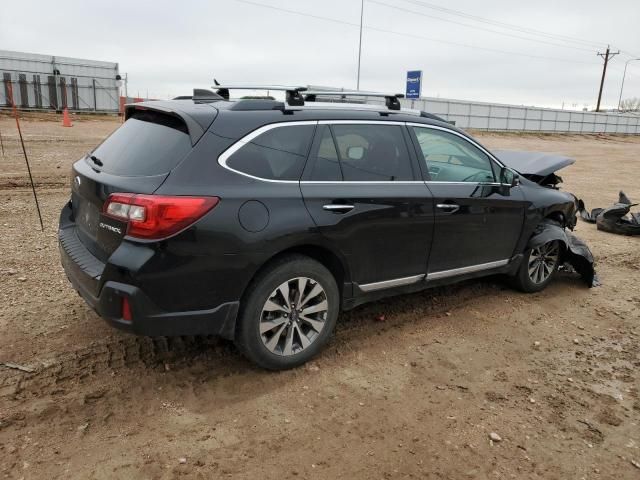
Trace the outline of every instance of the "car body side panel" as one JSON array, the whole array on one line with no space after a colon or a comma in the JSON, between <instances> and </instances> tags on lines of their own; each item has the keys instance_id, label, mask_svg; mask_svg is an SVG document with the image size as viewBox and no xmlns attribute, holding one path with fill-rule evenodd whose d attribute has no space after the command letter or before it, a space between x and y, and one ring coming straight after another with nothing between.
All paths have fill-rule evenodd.
<instances>
[{"instance_id":1,"label":"car body side panel","mask_svg":"<svg viewBox=\"0 0 640 480\"><path fill-rule=\"evenodd\" d=\"M434 241L429 259L429 274L510 259L514 252L522 231L525 207L524 197L518 186L510 189L498 186L469 183L450 184L439 182L428 182L428 186L432 193L436 204L455 205L460 208L453 212L436 208Z\"/></svg>"},{"instance_id":2,"label":"car body side panel","mask_svg":"<svg viewBox=\"0 0 640 480\"><path fill-rule=\"evenodd\" d=\"M354 281L361 285L424 274L433 231L433 202L430 194L423 182L352 183L336 183L328 184L305 182L301 186L306 205L319 231L334 245L338 245L348 260ZM344 213L324 210L324 205L347 204L354 207L351 211Z\"/></svg>"},{"instance_id":3,"label":"car body side panel","mask_svg":"<svg viewBox=\"0 0 640 480\"><path fill-rule=\"evenodd\" d=\"M259 268L272 256L291 247L315 242L315 227L304 206L298 183L284 183L275 188L269 183L246 179L241 189L236 185L200 185L190 189L191 195L207 195L218 196L221 200L215 208L188 230L165 242L162 256L157 258L158 266L149 265L153 274L140 277L147 286L152 286L162 301L167 296L181 295L185 300L201 306L238 299ZM179 285L188 285L187 292L173 292L162 269L170 266L166 273ZM171 182L166 182L156 193L171 195L183 194L182 188L173 188Z\"/></svg>"},{"instance_id":4,"label":"car body side panel","mask_svg":"<svg viewBox=\"0 0 640 480\"><path fill-rule=\"evenodd\" d=\"M557 219L561 215L567 226L575 225L575 216L576 212L575 199L571 194L554 189L540 186L526 179L522 178L520 181L520 188L526 200L526 206L524 222L521 235L516 248L516 253L521 253L526 250L528 241L534 233L537 226L547 218L552 218Z\"/></svg>"}]
</instances>

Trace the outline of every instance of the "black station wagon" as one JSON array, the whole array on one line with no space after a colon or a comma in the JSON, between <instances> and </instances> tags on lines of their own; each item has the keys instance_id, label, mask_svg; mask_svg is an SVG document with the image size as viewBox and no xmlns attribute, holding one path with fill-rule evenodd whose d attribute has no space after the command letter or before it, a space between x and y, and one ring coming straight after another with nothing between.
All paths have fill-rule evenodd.
<instances>
[{"instance_id":1,"label":"black station wagon","mask_svg":"<svg viewBox=\"0 0 640 480\"><path fill-rule=\"evenodd\" d=\"M126 122L91 152L73 164L70 200L61 212L59 232L61 259L68 278L87 303L112 325L137 334L157 336L214 334L233 340L246 356L268 370L298 366L318 353L328 341L340 312L379 298L486 275L506 273L523 292L539 291L549 283L568 249L558 235L532 245L537 229L547 220L563 228L575 225L575 198L552 185L553 169L535 183L509 166L460 129L428 113L401 109L396 95L384 95L386 106L316 101L329 92L310 92L301 87L285 87L286 102L268 99L228 100L228 87L219 87L218 93L196 90L193 96L171 101L153 101L126 106Z\"/></svg>"}]
</instances>

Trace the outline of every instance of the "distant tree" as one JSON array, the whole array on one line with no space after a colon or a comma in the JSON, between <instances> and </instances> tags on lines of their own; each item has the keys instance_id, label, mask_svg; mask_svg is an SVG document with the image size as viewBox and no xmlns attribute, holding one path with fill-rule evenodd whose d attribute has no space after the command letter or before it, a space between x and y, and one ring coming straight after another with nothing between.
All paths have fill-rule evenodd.
<instances>
[{"instance_id":1,"label":"distant tree","mask_svg":"<svg viewBox=\"0 0 640 480\"><path fill-rule=\"evenodd\" d=\"M629 98L622 101L620 105L620 110L624 112L636 112L640 111L640 98L636 97L632 97L634 98Z\"/></svg>"}]
</instances>

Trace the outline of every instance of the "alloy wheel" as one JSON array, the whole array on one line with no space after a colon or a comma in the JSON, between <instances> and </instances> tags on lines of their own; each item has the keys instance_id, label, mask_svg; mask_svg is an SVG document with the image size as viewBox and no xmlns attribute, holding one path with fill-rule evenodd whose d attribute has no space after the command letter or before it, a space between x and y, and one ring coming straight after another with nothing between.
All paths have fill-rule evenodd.
<instances>
[{"instance_id":1,"label":"alloy wheel","mask_svg":"<svg viewBox=\"0 0 640 480\"><path fill-rule=\"evenodd\" d=\"M303 277L297 277L286 281L276 288L267 299L262 310L260 322L260 333L263 343L271 353L286 356L294 355L309 347L318 337L325 325L327 320L329 307L327 295L321 284L311 278Z\"/></svg>"},{"instance_id":2,"label":"alloy wheel","mask_svg":"<svg viewBox=\"0 0 640 480\"><path fill-rule=\"evenodd\" d=\"M554 271L559 261L560 251L559 243L557 241L553 241L532 249L528 261L528 272L530 280L535 284L540 284L546 281Z\"/></svg>"}]
</instances>

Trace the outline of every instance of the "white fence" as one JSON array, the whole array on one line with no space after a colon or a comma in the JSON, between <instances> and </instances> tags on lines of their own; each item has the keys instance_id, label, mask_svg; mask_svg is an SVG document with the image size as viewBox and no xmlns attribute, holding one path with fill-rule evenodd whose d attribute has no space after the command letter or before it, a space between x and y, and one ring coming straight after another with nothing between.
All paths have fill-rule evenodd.
<instances>
[{"instance_id":1,"label":"white fence","mask_svg":"<svg viewBox=\"0 0 640 480\"><path fill-rule=\"evenodd\" d=\"M605 133L640 134L640 115L631 113L604 112L600 113L510 105L426 97L414 100L401 99L401 107L421 110L439 116L461 128L497 131L520 131L574 133ZM384 105L384 100L378 97L367 97L366 103ZM309 86L309 90L320 90L341 91L344 89L319 86ZM363 97L350 97L346 95L349 100L362 101ZM331 99L337 102L339 96Z\"/></svg>"},{"instance_id":2,"label":"white fence","mask_svg":"<svg viewBox=\"0 0 640 480\"><path fill-rule=\"evenodd\" d=\"M433 98L422 98L418 100L401 100L401 106L425 111L439 116L448 121L455 121L456 127L500 131L529 131L575 133L607 133L640 134L640 115L625 113L600 113L508 105Z\"/></svg>"}]
</instances>

